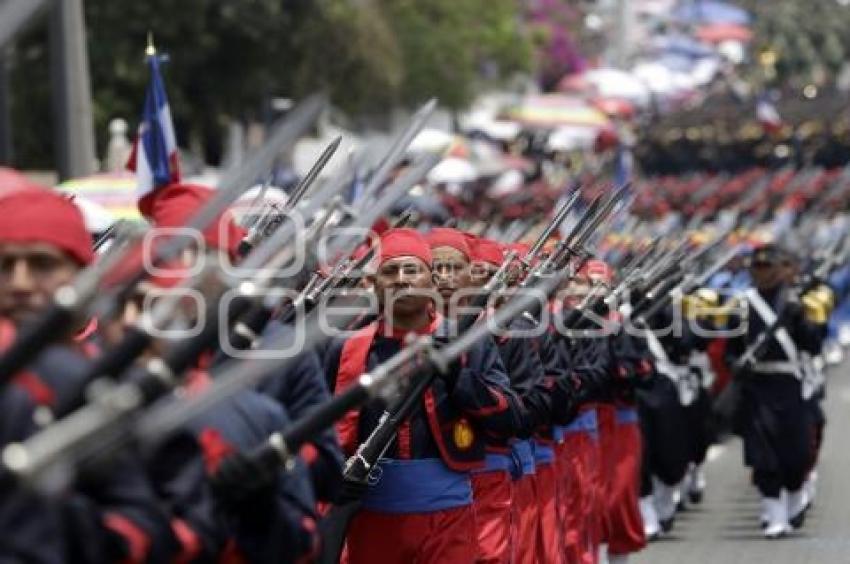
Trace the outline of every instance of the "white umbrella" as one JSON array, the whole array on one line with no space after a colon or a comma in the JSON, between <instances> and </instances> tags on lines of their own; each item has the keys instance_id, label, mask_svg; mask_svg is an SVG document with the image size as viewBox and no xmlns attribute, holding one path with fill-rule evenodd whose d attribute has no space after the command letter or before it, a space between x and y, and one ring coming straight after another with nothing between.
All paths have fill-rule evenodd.
<instances>
[{"instance_id":1,"label":"white umbrella","mask_svg":"<svg viewBox=\"0 0 850 564\"><path fill-rule=\"evenodd\" d=\"M508 170L496 179L487 191L488 196L494 198L503 197L515 193L521 189L524 183L524 175L520 172L516 170Z\"/></svg>"},{"instance_id":2,"label":"white umbrella","mask_svg":"<svg viewBox=\"0 0 850 564\"><path fill-rule=\"evenodd\" d=\"M547 141L547 148L552 151L569 151L592 148L600 128L571 126L563 126L552 131Z\"/></svg>"},{"instance_id":3,"label":"white umbrella","mask_svg":"<svg viewBox=\"0 0 850 564\"><path fill-rule=\"evenodd\" d=\"M633 71L634 75L640 80L645 83L649 90L656 94L665 95L672 94L677 88L674 82L673 72L666 66L658 62L646 62L635 67Z\"/></svg>"},{"instance_id":4,"label":"white umbrella","mask_svg":"<svg viewBox=\"0 0 850 564\"><path fill-rule=\"evenodd\" d=\"M427 176L429 182L433 184L463 183L475 181L478 177L478 173L474 166L468 161L464 159L454 157L450 157L443 160L434 167Z\"/></svg>"},{"instance_id":5,"label":"white umbrella","mask_svg":"<svg viewBox=\"0 0 850 564\"><path fill-rule=\"evenodd\" d=\"M68 192L64 193L71 195L71 200L78 208L83 216L86 227L89 232L93 234L103 233L116 221L116 217L105 207L88 198Z\"/></svg>"},{"instance_id":6,"label":"white umbrella","mask_svg":"<svg viewBox=\"0 0 850 564\"><path fill-rule=\"evenodd\" d=\"M602 97L609 98L622 98L630 101L640 106L648 105L650 98L650 92L646 85L631 73L613 68L600 68L587 71L584 76L584 80Z\"/></svg>"},{"instance_id":7,"label":"white umbrella","mask_svg":"<svg viewBox=\"0 0 850 564\"><path fill-rule=\"evenodd\" d=\"M515 140L521 131L521 126L515 122L495 119L493 115L480 113L470 115L465 123L464 130L468 132L480 132L492 139L498 141L509 142Z\"/></svg>"},{"instance_id":8,"label":"white umbrella","mask_svg":"<svg viewBox=\"0 0 850 564\"><path fill-rule=\"evenodd\" d=\"M261 213L265 208L264 204L271 204L280 207L284 206L288 200L287 194L281 189L277 187L270 186L264 189L263 185L256 185L246 191L231 205L230 209L233 213L237 222L241 222L246 215ZM262 194L261 198L258 197Z\"/></svg>"},{"instance_id":9,"label":"white umbrella","mask_svg":"<svg viewBox=\"0 0 850 564\"><path fill-rule=\"evenodd\" d=\"M430 128L426 128L421 131L413 140L408 147L407 152L412 154L427 153L443 153L451 146L455 138L452 134L441 130Z\"/></svg>"}]
</instances>

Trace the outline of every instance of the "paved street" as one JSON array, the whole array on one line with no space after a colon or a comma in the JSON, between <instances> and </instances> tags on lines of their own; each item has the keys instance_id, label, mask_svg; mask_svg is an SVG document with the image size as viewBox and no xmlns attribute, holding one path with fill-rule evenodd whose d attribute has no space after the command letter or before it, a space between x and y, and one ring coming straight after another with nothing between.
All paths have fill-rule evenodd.
<instances>
[{"instance_id":1,"label":"paved street","mask_svg":"<svg viewBox=\"0 0 850 564\"><path fill-rule=\"evenodd\" d=\"M734 440L714 449L707 467L709 488L704 504L679 514L673 535L652 545L632 561L637 564L737 564L753 562L772 564L811 563L850 563L850 448L850 361L829 371L829 395L826 405L828 420L826 439L819 469L820 477L816 505L809 515L804 529L783 540L770 542L763 540L758 524L759 503L756 490L749 485L748 474L743 467L740 441Z\"/></svg>"}]
</instances>

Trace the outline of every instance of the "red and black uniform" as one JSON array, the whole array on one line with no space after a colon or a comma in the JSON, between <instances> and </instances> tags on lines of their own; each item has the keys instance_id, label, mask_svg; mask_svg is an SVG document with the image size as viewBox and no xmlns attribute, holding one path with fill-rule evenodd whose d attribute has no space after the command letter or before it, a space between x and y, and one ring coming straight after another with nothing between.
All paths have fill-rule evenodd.
<instances>
[{"instance_id":1,"label":"red and black uniform","mask_svg":"<svg viewBox=\"0 0 850 564\"><path fill-rule=\"evenodd\" d=\"M567 562L596 562L599 544L607 543L609 555L624 555L641 549L645 544L642 521L638 504L639 471L642 447L633 390L634 384L650 374L651 368L636 351L630 337L622 333L602 334L589 324L590 319L579 322L578 327L559 341L561 356L564 362L582 383L580 396L586 400L578 417L561 431L566 445L563 460L565 493L563 503ZM610 321L616 321L615 316L599 310L596 315L607 315Z\"/></svg>"},{"instance_id":2,"label":"red and black uniform","mask_svg":"<svg viewBox=\"0 0 850 564\"><path fill-rule=\"evenodd\" d=\"M298 420L312 410L330 399L330 395L325 378L321 359L315 351L311 349L301 352L287 370L267 377L259 386L259 391L275 399L285 410L292 420ZM318 434L301 448L300 457L308 466L317 500L322 501L330 501L334 496L341 478L343 461L342 454L333 428ZM291 326L272 321L263 334L263 341L289 343L296 338L294 330Z\"/></svg>"},{"instance_id":3,"label":"red and black uniform","mask_svg":"<svg viewBox=\"0 0 850 564\"><path fill-rule=\"evenodd\" d=\"M480 546L479 562L509 562L512 557L519 561L528 560L536 553L538 518L537 490L534 483L535 466L534 445L531 439L535 431L548 424L552 408L552 396L545 380L545 370L539 354L537 340L531 337L522 337L523 332L531 334L534 324L519 317L510 324L513 337L496 337L496 344L510 380L511 387L517 396L516 409L518 424L509 440L491 440L488 445L487 470L473 475Z\"/></svg>"},{"instance_id":4,"label":"red and black uniform","mask_svg":"<svg viewBox=\"0 0 850 564\"><path fill-rule=\"evenodd\" d=\"M169 511L172 527L182 546L176 560L183 562L221 561L228 562L296 562L315 554L318 544L315 503L307 470L300 460L294 470L286 472L282 469L267 489L237 503L229 502L214 494L208 481L226 458L237 452L246 452L264 443L269 435L284 428L290 422L285 411L271 398L252 391L242 391L190 421L178 435L159 449L149 461L148 466L159 496ZM190 375L189 393L200 393L210 382L205 372L196 371Z\"/></svg>"},{"instance_id":5,"label":"red and black uniform","mask_svg":"<svg viewBox=\"0 0 850 564\"><path fill-rule=\"evenodd\" d=\"M83 468L69 491L57 498L41 498L11 484L0 490L0 524L5 532L0 543L0 560L10 559L32 562L168 562L175 548L176 542L150 482L135 457L127 453L115 456L106 471L104 465ZM3 445L24 440L51 422L51 414L71 407L72 398L78 398L82 383L81 379L88 369L88 362L77 350L55 345L42 353L32 365L18 375L0 394L0 439Z\"/></svg>"},{"instance_id":6,"label":"red and black uniform","mask_svg":"<svg viewBox=\"0 0 850 564\"><path fill-rule=\"evenodd\" d=\"M596 562L602 535L602 523L603 517L600 498L604 493L600 487L601 465L596 402L600 395L598 388L602 387L608 376L603 356L598 349L598 342L591 339L577 339L555 334L553 326L551 336L557 352L557 359L565 373L578 375L581 391L578 397L581 401L576 413L556 413L554 433L558 443L557 450L560 483L559 496L559 514L561 519L565 560L568 564L591 564Z\"/></svg>"},{"instance_id":7,"label":"red and black uniform","mask_svg":"<svg viewBox=\"0 0 850 564\"><path fill-rule=\"evenodd\" d=\"M630 554L642 549L647 545L639 505L639 493L642 451L643 447L634 392L636 386L646 381L653 372L652 365L640 351L632 337L621 332L602 341L607 349L607 368L615 377L616 383L611 401L600 403L598 407L599 431L603 473L603 486L606 493L603 526L603 540L608 544L608 554L613 556Z\"/></svg>"},{"instance_id":8,"label":"red and black uniform","mask_svg":"<svg viewBox=\"0 0 850 564\"><path fill-rule=\"evenodd\" d=\"M380 464L379 478L364 497L362 510L353 521L348 534L348 554L351 564L363 562L472 562L476 556L475 529L469 472L485 466L485 434L503 436L516 426L510 404L509 382L496 348L489 339L469 350L462 359L459 372L436 379L424 395L421 409L400 427L397 437ZM331 389L339 394L355 382L356 378L394 356L402 348L404 333L388 331L380 320L363 328L350 338L334 342L328 351L325 366ZM338 423L337 430L344 453L352 456L360 442L365 440L378 423L384 407L381 402L372 402L361 409L350 413ZM430 324L418 331L423 334L435 334L442 319L434 313Z\"/></svg>"}]
</instances>

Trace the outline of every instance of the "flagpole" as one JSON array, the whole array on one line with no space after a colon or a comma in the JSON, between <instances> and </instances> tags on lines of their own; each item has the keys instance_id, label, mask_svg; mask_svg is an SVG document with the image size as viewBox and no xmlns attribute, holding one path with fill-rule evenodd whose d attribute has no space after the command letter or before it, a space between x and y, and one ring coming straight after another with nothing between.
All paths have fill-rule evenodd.
<instances>
[{"instance_id":1,"label":"flagpole","mask_svg":"<svg viewBox=\"0 0 850 564\"><path fill-rule=\"evenodd\" d=\"M153 33L150 31L148 31L147 38L147 45L145 50L145 54L146 58L148 58L156 56L156 50L153 39Z\"/></svg>"}]
</instances>

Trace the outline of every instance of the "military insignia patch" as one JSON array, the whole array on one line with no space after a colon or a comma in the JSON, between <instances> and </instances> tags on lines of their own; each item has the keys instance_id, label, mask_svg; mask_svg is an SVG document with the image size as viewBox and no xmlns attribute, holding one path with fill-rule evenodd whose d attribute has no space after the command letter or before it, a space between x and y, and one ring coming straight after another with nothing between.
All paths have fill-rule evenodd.
<instances>
[{"instance_id":1,"label":"military insignia patch","mask_svg":"<svg viewBox=\"0 0 850 564\"><path fill-rule=\"evenodd\" d=\"M461 450L469 449L473 445L474 439L474 432L469 422L465 419L460 419L454 424L453 431L453 439L456 447Z\"/></svg>"}]
</instances>

